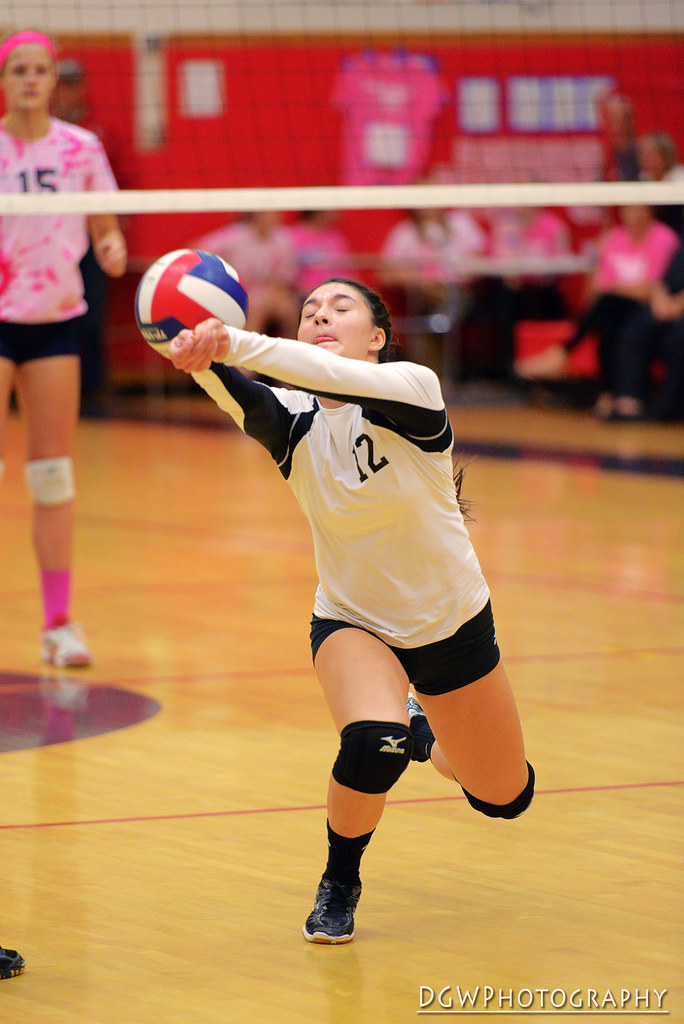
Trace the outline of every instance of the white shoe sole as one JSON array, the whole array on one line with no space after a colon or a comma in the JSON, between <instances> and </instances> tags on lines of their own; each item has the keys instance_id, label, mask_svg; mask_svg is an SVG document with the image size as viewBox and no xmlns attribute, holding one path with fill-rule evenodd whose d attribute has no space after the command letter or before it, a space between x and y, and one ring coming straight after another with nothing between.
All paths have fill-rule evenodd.
<instances>
[{"instance_id":1,"label":"white shoe sole","mask_svg":"<svg viewBox=\"0 0 684 1024\"><path fill-rule=\"evenodd\" d=\"M309 933L304 925L302 931L306 940L312 943L323 944L343 944L353 940L353 931L351 934L337 937L332 937L323 932L319 932Z\"/></svg>"},{"instance_id":2,"label":"white shoe sole","mask_svg":"<svg viewBox=\"0 0 684 1024\"><path fill-rule=\"evenodd\" d=\"M51 645L43 645L42 654L43 661L56 667L63 668L89 667L92 663L92 657L89 652L83 652L78 654L74 654L69 657L63 658L56 658L56 648Z\"/></svg>"}]
</instances>

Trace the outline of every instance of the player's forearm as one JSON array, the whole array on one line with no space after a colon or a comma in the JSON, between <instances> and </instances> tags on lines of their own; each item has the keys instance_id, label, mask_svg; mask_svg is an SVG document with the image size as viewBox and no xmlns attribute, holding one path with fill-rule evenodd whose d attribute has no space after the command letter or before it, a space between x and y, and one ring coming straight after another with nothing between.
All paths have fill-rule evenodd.
<instances>
[{"instance_id":1,"label":"player's forearm","mask_svg":"<svg viewBox=\"0 0 684 1024\"><path fill-rule=\"evenodd\" d=\"M337 396L348 400L350 396L361 399L379 398L435 410L443 408L444 403L437 377L429 368L410 363L393 363L379 364L343 357L312 345L287 339L277 339L229 327L230 351L225 360L226 364L239 366L264 374L313 393Z\"/></svg>"},{"instance_id":2,"label":"player's forearm","mask_svg":"<svg viewBox=\"0 0 684 1024\"><path fill-rule=\"evenodd\" d=\"M95 255L100 266L107 274L117 277L122 275L126 269L127 249L125 240L114 215L96 215L89 218L89 228Z\"/></svg>"}]
</instances>

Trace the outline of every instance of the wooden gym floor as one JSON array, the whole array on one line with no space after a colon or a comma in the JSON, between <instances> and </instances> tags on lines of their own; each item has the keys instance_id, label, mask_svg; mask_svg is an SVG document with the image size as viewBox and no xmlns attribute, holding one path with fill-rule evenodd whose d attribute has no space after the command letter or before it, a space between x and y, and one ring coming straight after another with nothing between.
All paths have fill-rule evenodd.
<instances>
[{"instance_id":1,"label":"wooden gym floor","mask_svg":"<svg viewBox=\"0 0 684 1024\"><path fill-rule=\"evenodd\" d=\"M577 1018L640 1021L658 1011L673 1023L684 1021L682 864L684 621L684 430L680 427L600 425L584 412L513 405L454 405L451 420L469 463L465 489L476 504L471 532L493 594L499 641L516 691L538 788L531 810L516 822L493 822L478 815L429 766L413 764L392 793L383 821L365 856L355 941L344 947L311 946L300 935L325 859L324 789L338 743L311 669L307 632L315 580L308 529L283 481L259 446L217 421L207 403L160 399L152 411L159 421L82 420L78 440L75 617L85 624L97 663L86 672L51 673L39 662L39 604L23 481L21 425L12 420L0 506L3 526L0 623L1 943L19 948L28 961L22 977L0 983L1 1024L367 1024L399 1024L428 1016L496 1021Z\"/></svg>"}]
</instances>

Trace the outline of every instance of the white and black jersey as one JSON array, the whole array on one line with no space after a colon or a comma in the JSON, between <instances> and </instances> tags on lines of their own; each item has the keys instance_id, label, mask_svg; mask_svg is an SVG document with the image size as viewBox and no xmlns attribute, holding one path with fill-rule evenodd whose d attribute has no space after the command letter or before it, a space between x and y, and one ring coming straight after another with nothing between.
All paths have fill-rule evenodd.
<instances>
[{"instance_id":1,"label":"white and black jersey","mask_svg":"<svg viewBox=\"0 0 684 1024\"><path fill-rule=\"evenodd\" d=\"M340 619L368 630L395 647L411 648L445 639L482 609L490 596L460 512L454 486L451 454L453 435L437 377L429 368L407 362L377 364L346 358L308 344L229 328L232 349L225 362L192 376L245 433L259 441L270 452L311 524L319 582L313 613L322 618ZM243 376L237 365L261 373L299 389L271 387ZM323 409L316 396L346 402L342 407Z\"/></svg>"}]
</instances>

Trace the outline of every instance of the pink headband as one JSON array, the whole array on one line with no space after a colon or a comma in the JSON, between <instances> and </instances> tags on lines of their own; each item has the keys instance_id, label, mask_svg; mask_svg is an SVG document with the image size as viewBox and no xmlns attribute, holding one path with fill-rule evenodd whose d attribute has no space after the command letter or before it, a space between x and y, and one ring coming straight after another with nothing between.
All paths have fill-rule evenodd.
<instances>
[{"instance_id":1,"label":"pink headband","mask_svg":"<svg viewBox=\"0 0 684 1024\"><path fill-rule=\"evenodd\" d=\"M49 38L42 33L37 31L28 30L15 33L7 38L0 46L0 69L2 68L10 53L18 46L31 43L40 45L48 51L54 61L57 56L55 46Z\"/></svg>"}]
</instances>

